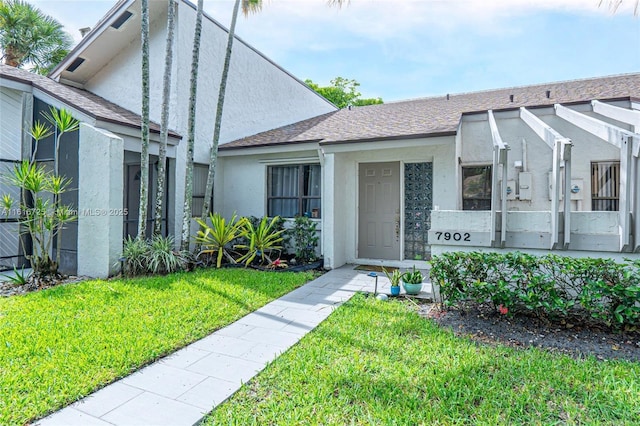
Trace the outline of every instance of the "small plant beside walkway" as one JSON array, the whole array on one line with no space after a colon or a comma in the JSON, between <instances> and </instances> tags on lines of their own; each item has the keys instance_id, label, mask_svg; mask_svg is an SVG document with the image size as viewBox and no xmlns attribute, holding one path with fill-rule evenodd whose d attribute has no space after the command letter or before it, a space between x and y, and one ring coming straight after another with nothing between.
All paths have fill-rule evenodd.
<instances>
[{"instance_id":1,"label":"small plant beside walkway","mask_svg":"<svg viewBox=\"0 0 640 426\"><path fill-rule=\"evenodd\" d=\"M62 286L26 295L0 299L0 425L25 424L77 400L93 391L231 323L310 280L313 274L274 274L250 270L231 269L213 270L202 269L191 273L177 273L172 275L107 281L97 280Z\"/></svg>"}]
</instances>

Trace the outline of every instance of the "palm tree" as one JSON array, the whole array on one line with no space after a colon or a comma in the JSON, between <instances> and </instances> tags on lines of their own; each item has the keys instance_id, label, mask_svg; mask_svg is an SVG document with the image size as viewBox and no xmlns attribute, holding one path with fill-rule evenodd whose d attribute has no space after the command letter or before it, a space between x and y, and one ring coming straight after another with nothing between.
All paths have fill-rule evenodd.
<instances>
[{"instance_id":1,"label":"palm tree","mask_svg":"<svg viewBox=\"0 0 640 426\"><path fill-rule=\"evenodd\" d=\"M250 13L260 11L262 4L262 0L236 0L234 7L231 24L229 31L227 47L218 96L217 110L214 130L213 141L210 152L209 166L205 190L205 194L211 194L213 190L213 184L215 177L217 158L225 94L233 43L235 36L235 29L240 3L242 3L242 10L245 17ZM204 220L208 217L211 208L210 197L205 196L203 209L201 219ZM326 0L330 6L336 6L340 7L344 4L349 2L349 0Z\"/></svg>"},{"instance_id":2,"label":"palm tree","mask_svg":"<svg viewBox=\"0 0 640 426\"><path fill-rule=\"evenodd\" d=\"M193 172L193 151L196 107L195 102L197 91L197 65L200 40L202 9L202 0L199 0L197 10L196 33L194 40L189 118L189 132L187 149L184 210L181 246L183 250L188 249L190 233L191 217L191 207ZM218 96L216 118L214 129L213 143L210 152L210 159L205 194L211 194L213 189L222 117L229 68L235 32L236 23L239 10L242 9L244 15L248 16L251 12L258 12L262 6L262 0L236 0L233 11L231 25L229 29L227 47ZM201 219L205 220L209 215L211 206L210 197L205 196ZM349 0L327 0L329 5L335 5L339 7L349 2Z\"/></svg>"},{"instance_id":3,"label":"palm tree","mask_svg":"<svg viewBox=\"0 0 640 426\"><path fill-rule=\"evenodd\" d=\"M172 68L173 56L173 44L175 28L175 19L177 4L176 0L169 0L168 9L167 38L166 42L165 63L165 67L163 81L163 97L162 102L161 125L157 185L154 221L154 235L160 235L162 231L162 212L164 203L165 183L165 171L168 136L169 107L170 99L170 92Z\"/></svg>"},{"instance_id":4,"label":"palm tree","mask_svg":"<svg viewBox=\"0 0 640 426\"><path fill-rule=\"evenodd\" d=\"M141 159L140 182L140 201L137 238L141 239L145 239L146 233L146 226L148 198L148 192L149 156L148 152L149 146L149 111L150 95L149 80L150 80L149 71L149 0L141 0L141 30L142 52L142 107L141 130Z\"/></svg>"},{"instance_id":5,"label":"palm tree","mask_svg":"<svg viewBox=\"0 0 640 426\"><path fill-rule=\"evenodd\" d=\"M202 28L203 6L203 0L198 0L197 7L196 21L192 57L192 67L190 85L187 149L186 159L185 188L182 232L180 245L182 250L186 251L189 247L189 241L191 229L191 217L192 213L191 206L191 202L193 190L193 169L194 161L193 154L194 150L197 88L199 56Z\"/></svg>"},{"instance_id":6,"label":"palm tree","mask_svg":"<svg viewBox=\"0 0 640 426\"><path fill-rule=\"evenodd\" d=\"M42 12L37 8L22 0L0 0L0 46L2 50L2 57L5 64L16 67L28 65L32 67L34 71L40 74L46 74L66 56L72 44L72 40L69 34L64 31L62 26L58 21Z\"/></svg>"},{"instance_id":7,"label":"palm tree","mask_svg":"<svg viewBox=\"0 0 640 426\"><path fill-rule=\"evenodd\" d=\"M621 6L624 0L608 0L608 5L610 10L614 13L616 12L619 7L620 6ZM634 3L634 16L637 16L639 11L640 11L640 0L635 0ZM605 0L600 0L598 6L601 7Z\"/></svg>"}]
</instances>

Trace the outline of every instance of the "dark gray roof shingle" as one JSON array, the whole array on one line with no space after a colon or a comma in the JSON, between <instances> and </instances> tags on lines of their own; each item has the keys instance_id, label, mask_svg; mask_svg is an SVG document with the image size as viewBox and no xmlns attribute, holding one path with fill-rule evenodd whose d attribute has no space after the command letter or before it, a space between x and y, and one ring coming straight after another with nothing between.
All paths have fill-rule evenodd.
<instances>
[{"instance_id":1,"label":"dark gray roof shingle","mask_svg":"<svg viewBox=\"0 0 640 426\"><path fill-rule=\"evenodd\" d=\"M548 106L557 103L570 103L598 99L635 98L640 97L640 73L613 76L500 89L424 98L341 110L241 139L221 146L221 150L307 142L320 142L324 144L358 141L403 138L442 134L451 134L456 132L459 121L463 113L526 107Z\"/></svg>"},{"instance_id":2,"label":"dark gray roof shingle","mask_svg":"<svg viewBox=\"0 0 640 426\"><path fill-rule=\"evenodd\" d=\"M0 77L30 85L39 89L66 104L98 120L109 122L135 128L141 128L141 117L137 114L119 106L93 93L59 83L47 77L32 73L28 71L0 64ZM150 132L160 133L160 126L152 122L150 126ZM169 134L174 137L181 138L179 134L170 130Z\"/></svg>"}]
</instances>

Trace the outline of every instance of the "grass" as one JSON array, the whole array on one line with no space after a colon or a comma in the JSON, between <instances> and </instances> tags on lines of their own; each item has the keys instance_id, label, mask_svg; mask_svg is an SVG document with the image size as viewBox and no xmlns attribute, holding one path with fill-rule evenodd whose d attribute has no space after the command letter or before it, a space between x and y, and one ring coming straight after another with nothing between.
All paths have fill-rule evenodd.
<instances>
[{"instance_id":1,"label":"grass","mask_svg":"<svg viewBox=\"0 0 640 426\"><path fill-rule=\"evenodd\" d=\"M524 350L479 345L467 339L459 338L418 315L402 302L382 302L357 296L340 308L326 321L247 384L229 400L213 411L205 420L205 425L232 424L339 424L380 424L393 425L438 424L636 424L640 416L640 364L628 362L600 362L595 359L578 360L534 349Z\"/></svg>"},{"instance_id":2,"label":"grass","mask_svg":"<svg viewBox=\"0 0 640 426\"><path fill-rule=\"evenodd\" d=\"M168 276L106 281L98 280L63 286L27 295L0 299L0 425L24 424L62 407L131 372L234 321L295 288L312 278L312 274L270 273L239 269L222 269L173 274Z\"/></svg>"}]
</instances>

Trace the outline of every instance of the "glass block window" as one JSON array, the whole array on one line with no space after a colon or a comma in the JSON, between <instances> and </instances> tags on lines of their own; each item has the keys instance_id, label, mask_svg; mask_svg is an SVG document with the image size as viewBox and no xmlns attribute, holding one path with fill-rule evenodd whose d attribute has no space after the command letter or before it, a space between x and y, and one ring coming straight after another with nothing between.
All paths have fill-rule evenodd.
<instances>
[{"instance_id":1,"label":"glass block window","mask_svg":"<svg viewBox=\"0 0 640 426\"><path fill-rule=\"evenodd\" d=\"M308 164L306 165L272 166L268 167L268 180L267 213L268 217L278 216L290 218L302 215L313 218L321 218L321 166L316 164Z\"/></svg>"},{"instance_id":2,"label":"glass block window","mask_svg":"<svg viewBox=\"0 0 640 426\"><path fill-rule=\"evenodd\" d=\"M432 198L433 194L433 163L406 163L404 170L404 195L405 199L404 228L404 258L407 260L425 260L430 258L430 246L428 242L428 234L431 224L431 213L433 202Z\"/></svg>"},{"instance_id":3,"label":"glass block window","mask_svg":"<svg viewBox=\"0 0 640 426\"><path fill-rule=\"evenodd\" d=\"M463 210L491 210L492 166L480 166L476 167L462 167L462 192Z\"/></svg>"}]
</instances>

